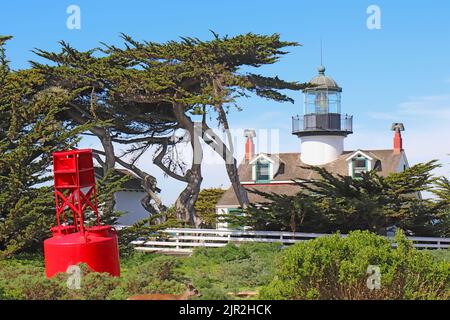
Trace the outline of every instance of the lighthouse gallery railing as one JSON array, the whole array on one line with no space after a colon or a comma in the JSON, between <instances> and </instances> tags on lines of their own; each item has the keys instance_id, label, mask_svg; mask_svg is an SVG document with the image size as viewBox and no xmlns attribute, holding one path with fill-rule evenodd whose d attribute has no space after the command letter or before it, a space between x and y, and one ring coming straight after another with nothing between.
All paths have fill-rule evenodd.
<instances>
[{"instance_id":1,"label":"lighthouse gallery railing","mask_svg":"<svg viewBox=\"0 0 450 320\"><path fill-rule=\"evenodd\" d=\"M302 116L294 116L292 119L292 130L293 134L303 133L310 132L316 132L325 131L351 133L353 132L353 116L347 115L342 115L335 113L327 113L325 114L309 114Z\"/></svg>"}]
</instances>

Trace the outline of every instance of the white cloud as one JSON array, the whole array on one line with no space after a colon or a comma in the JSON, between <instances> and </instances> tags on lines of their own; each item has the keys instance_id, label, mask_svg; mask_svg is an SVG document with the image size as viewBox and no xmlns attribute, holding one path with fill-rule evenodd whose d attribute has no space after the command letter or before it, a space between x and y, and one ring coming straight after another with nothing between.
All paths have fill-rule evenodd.
<instances>
[{"instance_id":1,"label":"white cloud","mask_svg":"<svg viewBox=\"0 0 450 320\"><path fill-rule=\"evenodd\" d=\"M371 118L381 120L392 120L400 118L418 120L426 118L431 118L438 121L443 120L450 120L450 94L444 94L440 95L436 95L413 97L409 97L407 101L400 103L392 112L373 112L368 114Z\"/></svg>"},{"instance_id":2,"label":"white cloud","mask_svg":"<svg viewBox=\"0 0 450 320\"><path fill-rule=\"evenodd\" d=\"M450 95L444 94L446 95L439 95L416 97L412 97L407 101L400 104L398 110L398 114L400 115L416 117L425 117L436 118L436 120L441 120L445 119L450 120Z\"/></svg>"}]
</instances>

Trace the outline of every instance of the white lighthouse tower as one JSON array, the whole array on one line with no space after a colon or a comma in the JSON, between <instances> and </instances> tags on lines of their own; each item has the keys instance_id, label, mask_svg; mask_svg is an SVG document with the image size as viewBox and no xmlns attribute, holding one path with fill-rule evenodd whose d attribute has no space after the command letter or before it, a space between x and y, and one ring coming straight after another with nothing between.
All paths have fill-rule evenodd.
<instances>
[{"instance_id":1,"label":"white lighthouse tower","mask_svg":"<svg viewBox=\"0 0 450 320\"><path fill-rule=\"evenodd\" d=\"M344 139L353 132L352 128L353 117L348 115L341 116L341 96L342 88L330 77L325 75L325 67L321 66L318 69L319 74L310 81L308 87L303 90L304 96L304 115L293 117L293 134L298 136L301 140L301 159L303 163L310 165L323 165L331 162L337 159L342 153L344 149Z\"/></svg>"}]
</instances>

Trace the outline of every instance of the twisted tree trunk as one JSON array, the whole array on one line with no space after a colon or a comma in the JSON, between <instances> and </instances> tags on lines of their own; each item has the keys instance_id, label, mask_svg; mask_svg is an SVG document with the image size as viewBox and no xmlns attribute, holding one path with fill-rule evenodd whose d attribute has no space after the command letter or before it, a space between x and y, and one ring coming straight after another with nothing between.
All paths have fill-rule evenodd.
<instances>
[{"instance_id":1,"label":"twisted tree trunk","mask_svg":"<svg viewBox=\"0 0 450 320\"><path fill-rule=\"evenodd\" d=\"M200 219L196 215L194 206L199 194L202 181L203 180L201 172L201 165L203 158L203 151L200 143L201 127L196 126L192 120L185 113L185 109L182 104L174 103L174 113L178 122L183 129L187 130L190 136L190 142L193 153L192 163L191 167L187 172L185 176L187 184L186 188L180 194L175 204L178 217L191 225L199 227L201 223Z\"/></svg>"},{"instance_id":2,"label":"twisted tree trunk","mask_svg":"<svg viewBox=\"0 0 450 320\"><path fill-rule=\"evenodd\" d=\"M218 136L214 134L216 144L214 148L211 144L209 145L224 159L227 173L233 189L241 207L245 209L248 205L249 201L247 192L240 182L238 171L237 161L234 157L234 147L227 116L223 106L224 101L222 98L221 102L215 105L216 112L218 113L218 118L219 122L223 127L226 133L228 142L228 147ZM217 98L226 96L224 93L226 89L224 89L221 76L215 76L212 81L215 96ZM204 117L203 122L203 128L207 131L214 131L208 127ZM204 129L202 137L204 136L205 132Z\"/></svg>"}]
</instances>

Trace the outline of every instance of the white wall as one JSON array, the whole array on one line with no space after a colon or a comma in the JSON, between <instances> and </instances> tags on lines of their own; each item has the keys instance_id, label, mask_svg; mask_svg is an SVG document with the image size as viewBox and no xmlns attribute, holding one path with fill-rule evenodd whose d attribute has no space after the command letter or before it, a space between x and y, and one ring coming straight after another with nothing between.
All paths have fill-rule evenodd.
<instances>
[{"instance_id":1,"label":"white wall","mask_svg":"<svg viewBox=\"0 0 450 320\"><path fill-rule=\"evenodd\" d=\"M307 136L305 137L301 137L301 159L303 163L310 165L323 165L331 162L335 160L342 154L344 146L344 141L345 137L341 136Z\"/></svg>"},{"instance_id":2,"label":"white wall","mask_svg":"<svg viewBox=\"0 0 450 320\"><path fill-rule=\"evenodd\" d=\"M115 199L116 201L115 210L124 212L124 214L119 218L117 223L120 225L131 225L136 222L145 218L148 218L149 216L148 212L142 207L140 201L145 196L144 192L119 191L115 193Z\"/></svg>"},{"instance_id":3,"label":"white wall","mask_svg":"<svg viewBox=\"0 0 450 320\"><path fill-rule=\"evenodd\" d=\"M409 165L406 156L404 152L402 152L402 156L400 160L399 164L397 168L397 172L401 172L405 170L403 169L409 168Z\"/></svg>"}]
</instances>

